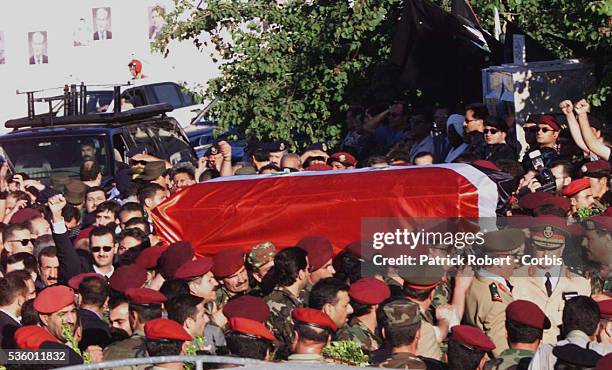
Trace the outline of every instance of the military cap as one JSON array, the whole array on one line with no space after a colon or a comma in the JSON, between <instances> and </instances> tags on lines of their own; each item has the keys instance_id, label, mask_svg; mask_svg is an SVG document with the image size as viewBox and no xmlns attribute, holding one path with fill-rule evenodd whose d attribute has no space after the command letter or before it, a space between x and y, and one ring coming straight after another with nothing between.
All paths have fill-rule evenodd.
<instances>
[{"instance_id":1,"label":"military cap","mask_svg":"<svg viewBox=\"0 0 612 370\"><path fill-rule=\"evenodd\" d=\"M163 294L158 291L152 289L146 288L127 288L124 293L130 303L140 305L160 304L164 303L168 299Z\"/></svg>"},{"instance_id":2,"label":"military cap","mask_svg":"<svg viewBox=\"0 0 612 370\"><path fill-rule=\"evenodd\" d=\"M368 305L377 305L383 302L389 298L391 294L390 290L386 283L378 279L371 277L366 277L358 280L350 286L349 295L351 299L358 303Z\"/></svg>"},{"instance_id":3,"label":"military cap","mask_svg":"<svg viewBox=\"0 0 612 370\"><path fill-rule=\"evenodd\" d=\"M479 329L475 327L467 325L456 325L451 330L451 339L462 345L471 349L479 350L487 352L492 350L496 348L495 344L491 340L488 336Z\"/></svg>"},{"instance_id":4,"label":"military cap","mask_svg":"<svg viewBox=\"0 0 612 370\"><path fill-rule=\"evenodd\" d=\"M509 228L486 233L483 237L484 241L484 250L488 252L510 252L520 247L525 241L525 235L523 231L519 229Z\"/></svg>"},{"instance_id":5,"label":"military cap","mask_svg":"<svg viewBox=\"0 0 612 370\"><path fill-rule=\"evenodd\" d=\"M552 129L555 131L560 131L561 129L560 125L558 123L554 117L555 116L549 115L542 115L539 120L537 124L547 125Z\"/></svg>"},{"instance_id":6,"label":"military cap","mask_svg":"<svg viewBox=\"0 0 612 370\"><path fill-rule=\"evenodd\" d=\"M68 204L74 205L78 205L83 203L87 186L80 181L76 180L72 180L67 184L65 185L64 190L64 196Z\"/></svg>"},{"instance_id":7,"label":"military cap","mask_svg":"<svg viewBox=\"0 0 612 370\"><path fill-rule=\"evenodd\" d=\"M247 260L250 265L256 269L260 268L264 265L271 261L273 261L276 254L276 249L273 243L269 242L263 242L253 247L247 256Z\"/></svg>"},{"instance_id":8,"label":"military cap","mask_svg":"<svg viewBox=\"0 0 612 370\"><path fill-rule=\"evenodd\" d=\"M495 171L500 171L499 167L498 167L493 163L491 161L483 160L476 160L472 162L472 165L483 168Z\"/></svg>"},{"instance_id":9,"label":"military cap","mask_svg":"<svg viewBox=\"0 0 612 370\"><path fill-rule=\"evenodd\" d=\"M263 148L269 152L280 152L284 151L288 149L288 144L284 141L273 141L275 142L266 143Z\"/></svg>"},{"instance_id":10,"label":"military cap","mask_svg":"<svg viewBox=\"0 0 612 370\"><path fill-rule=\"evenodd\" d=\"M142 180L149 181L154 180L158 178L164 174L166 170L166 165L164 161L151 161L146 164L143 171L141 178Z\"/></svg>"},{"instance_id":11,"label":"military cap","mask_svg":"<svg viewBox=\"0 0 612 370\"><path fill-rule=\"evenodd\" d=\"M110 287L117 292L123 293L130 288L139 288L143 286L147 279L147 273L144 268L136 264L133 264L122 266L115 270L109 279Z\"/></svg>"},{"instance_id":12,"label":"military cap","mask_svg":"<svg viewBox=\"0 0 612 370\"><path fill-rule=\"evenodd\" d=\"M229 319L236 317L246 318L264 323L268 320L270 313L269 307L262 298L248 295L242 295L230 300L222 309L223 314Z\"/></svg>"},{"instance_id":13,"label":"military cap","mask_svg":"<svg viewBox=\"0 0 612 370\"><path fill-rule=\"evenodd\" d=\"M403 298L398 298L384 304L382 310L383 319L386 325L392 327L408 326L420 323L421 319L420 310L418 304L407 299Z\"/></svg>"},{"instance_id":14,"label":"military cap","mask_svg":"<svg viewBox=\"0 0 612 370\"><path fill-rule=\"evenodd\" d=\"M137 154L141 154L146 152L146 147L142 146L138 146L129 150L127 153L127 157L130 158L131 158L137 155Z\"/></svg>"},{"instance_id":15,"label":"military cap","mask_svg":"<svg viewBox=\"0 0 612 370\"><path fill-rule=\"evenodd\" d=\"M333 258L333 247L331 242L323 236L306 236L297 243L296 246L306 251L308 256L309 264L309 271L313 272L318 270L324 266L326 262Z\"/></svg>"},{"instance_id":16,"label":"military cap","mask_svg":"<svg viewBox=\"0 0 612 370\"><path fill-rule=\"evenodd\" d=\"M52 335L49 331L39 326L35 325L29 325L21 327L15 331L14 335L14 339L16 344L19 349L32 350L39 350L42 343L47 342L55 342L60 343L58 339Z\"/></svg>"},{"instance_id":17,"label":"military cap","mask_svg":"<svg viewBox=\"0 0 612 370\"><path fill-rule=\"evenodd\" d=\"M557 207L565 211L566 213L571 207L571 202L568 198L560 196L552 196L552 197L544 201L541 205L552 205Z\"/></svg>"},{"instance_id":18,"label":"military cap","mask_svg":"<svg viewBox=\"0 0 612 370\"><path fill-rule=\"evenodd\" d=\"M81 240L85 239L89 239L89 237L91 233L95 227L93 226L91 226L81 230L75 239L75 244Z\"/></svg>"},{"instance_id":19,"label":"military cap","mask_svg":"<svg viewBox=\"0 0 612 370\"><path fill-rule=\"evenodd\" d=\"M167 250L167 248L163 246L153 246L148 248L147 248L140 252L135 260L135 264L140 266L147 270L153 270L157 267L159 258L160 258L163 252Z\"/></svg>"},{"instance_id":20,"label":"military cap","mask_svg":"<svg viewBox=\"0 0 612 370\"><path fill-rule=\"evenodd\" d=\"M600 358L596 365L595 370L612 370L612 353L610 353Z\"/></svg>"},{"instance_id":21,"label":"military cap","mask_svg":"<svg viewBox=\"0 0 612 370\"><path fill-rule=\"evenodd\" d=\"M72 288L74 291L78 290L81 283L85 278L92 277L98 277L106 279L103 275L94 272L90 272L88 273L83 273L73 276L68 282L68 286Z\"/></svg>"},{"instance_id":22,"label":"military cap","mask_svg":"<svg viewBox=\"0 0 612 370\"><path fill-rule=\"evenodd\" d=\"M193 339L180 324L173 320L159 318L146 322L144 329L146 339L155 340L167 340L186 341L190 341Z\"/></svg>"},{"instance_id":23,"label":"military cap","mask_svg":"<svg viewBox=\"0 0 612 370\"><path fill-rule=\"evenodd\" d=\"M584 224L588 230L592 230L596 229L604 231L612 232L612 217L599 215L597 216L591 217L585 220Z\"/></svg>"},{"instance_id":24,"label":"military cap","mask_svg":"<svg viewBox=\"0 0 612 370\"><path fill-rule=\"evenodd\" d=\"M178 270L175 272L174 277L175 279L184 280L190 280L202 276L206 274L211 270L213 266L213 262L212 258L208 257L204 257L196 260L189 261L180 266Z\"/></svg>"},{"instance_id":25,"label":"military cap","mask_svg":"<svg viewBox=\"0 0 612 370\"><path fill-rule=\"evenodd\" d=\"M539 248L551 250L557 249L565 245L566 241L571 235L571 233L566 223L565 219L558 217L538 217L533 219L533 224L529 227L530 231L530 237L533 245Z\"/></svg>"},{"instance_id":26,"label":"military cap","mask_svg":"<svg viewBox=\"0 0 612 370\"><path fill-rule=\"evenodd\" d=\"M315 143L311 144L306 148L304 152L317 150L321 151L326 152L328 151L328 147L326 143L318 142L320 143Z\"/></svg>"},{"instance_id":27,"label":"military cap","mask_svg":"<svg viewBox=\"0 0 612 370\"><path fill-rule=\"evenodd\" d=\"M590 179L584 177L573 181L562 189L562 195L567 197L571 197L577 194L582 191L590 188Z\"/></svg>"},{"instance_id":28,"label":"military cap","mask_svg":"<svg viewBox=\"0 0 612 370\"><path fill-rule=\"evenodd\" d=\"M403 266L399 269L398 274L404 281L404 285L410 288L420 290L427 290L436 287L440 282L444 276L445 272L442 266L424 264L420 264L415 266Z\"/></svg>"},{"instance_id":29,"label":"military cap","mask_svg":"<svg viewBox=\"0 0 612 370\"><path fill-rule=\"evenodd\" d=\"M583 368L594 368L602 357L600 354L595 351L581 347L573 343L569 343L562 346L555 346L553 349L553 354L557 359L557 364L561 364L579 366Z\"/></svg>"},{"instance_id":30,"label":"military cap","mask_svg":"<svg viewBox=\"0 0 612 370\"><path fill-rule=\"evenodd\" d=\"M218 144L215 144L213 145L207 149L204 155L207 156L215 155L220 154L220 150Z\"/></svg>"},{"instance_id":31,"label":"military cap","mask_svg":"<svg viewBox=\"0 0 612 370\"><path fill-rule=\"evenodd\" d=\"M357 161L354 156L349 153L345 152L338 152L331 155L329 161L328 159L328 164L331 164L330 165L334 162L338 162L348 167L352 166L356 166L357 162Z\"/></svg>"},{"instance_id":32,"label":"military cap","mask_svg":"<svg viewBox=\"0 0 612 370\"><path fill-rule=\"evenodd\" d=\"M300 307L293 310L291 315L295 323L301 323L318 327L322 329L329 330L333 332L336 331L337 327L331 318L327 314L320 310L309 308Z\"/></svg>"},{"instance_id":33,"label":"military cap","mask_svg":"<svg viewBox=\"0 0 612 370\"><path fill-rule=\"evenodd\" d=\"M585 177L600 178L605 177L609 177L612 171L611 167L610 162L603 160L595 160L597 161L592 161L585 164L581 167L581 171Z\"/></svg>"},{"instance_id":34,"label":"military cap","mask_svg":"<svg viewBox=\"0 0 612 370\"><path fill-rule=\"evenodd\" d=\"M265 339L271 341L275 341L275 337L266 327L262 322L241 317L234 317L229 320L229 325L231 330L248 336Z\"/></svg>"},{"instance_id":35,"label":"military cap","mask_svg":"<svg viewBox=\"0 0 612 370\"><path fill-rule=\"evenodd\" d=\"M59 191L63 191L65 187L70 181L70 177L66 175L58 174L52 174L50 178L51 186L55 189Z\"/></svg>"},{"instance_id":36,"label":"military cap","mask_svg":"<svg viewBox=\"0 0 612 370\"><path fill-rule=\"evenodd\" d=\"M333 167L329 166L331 165L320 163L314 163L305 168L305 171L324 171L333 170Z\"/></svg>"},{"instance_id":37,"label":"military cap","mask_svg":"<svg viewBox=\"0 0 612 370\"><path fill-rule=\"evenodd\" d=\"M56 286L51 286L44 289L38 294L34 301L33 307L38 313L45 314L51 314L74 303L74 292L70 287L62 285L54 285Z\"/></svg>"},{"instance_id":38,"label":"military cap","mask_svg":"<svg viewBox=\"0 0 612 370\"><path fill-rule=\"evenodd\" d=\"M161 255L158 261L159 270L165 279L172 279L177 269L184 263L193 259L194 253L191 243L187 241L180 241L170 245Z\"/></svg>"},{"instance_id":39,"label":"military cap","mask_svg":"<svg viewBox=\"0 0 612 370\"><path fill-rule=\"evenodd\" d=\"M523 300L515 300L506 307L506 319L521 324L526 325L530 327L544 330L551 328L551 323L543 311L535 304L529 301Z\"/></svg>"},{"instance_id":40,"label":"military cap","mask_svg":"<svg viewBox=\"0 0 612 370\"><path fill-rule=\"evenodd\" d=\"M244 253L239 249L226 249L217 253L213 258L213 264L212 271L217 279L221 279L229 277L233 275L239 271L244 265Z\"/></svg>"},{"instance_id":41,"label":"military cap","mask_svg":"<svg viewBox=\"0 0 612 370\"><path fill-rule=\"evenodd\" d=\"M10 220L9 223L10 224L24 223L31 220L35 218L42 217L42 215L39 211L32 208L23 208L18 211L14 214L13 215Z\"/></svg>"},{"instance_id":42,"label":"military cap","mask_svg":"<svg viewBox=\"0 0 612 370\"><path fill-rule=\"evenodd\" d=\"M601 319L605 319L612 320L612 299L606 299L608 300L599 301L598 304L600 312L600 317Z\"/></svg>"},{"instance_id":43,"label":"military cap","mask_svg":"<svg viewBox=\"0 0 612 370\"><path fill-rule=\"evenodd\" d=\"M547 192L533 192L525 194L518 199L518 204L520 208L527 210L532 210L544 204L545 201L554 197L553 195Z\"/></svg>"}]
</instances>

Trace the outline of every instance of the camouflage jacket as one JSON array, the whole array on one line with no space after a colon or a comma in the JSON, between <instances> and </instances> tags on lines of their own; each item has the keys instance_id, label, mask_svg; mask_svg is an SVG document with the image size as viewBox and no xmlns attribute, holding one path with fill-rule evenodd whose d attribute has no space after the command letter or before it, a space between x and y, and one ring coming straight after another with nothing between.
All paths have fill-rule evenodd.
<instances>
[{"instance_id":1,"label":"camouflage jacket","mask_svg":"<svg viewBox=\"0 0 612 370\"><path fill-rule=\"evenodd\" d=\"M268 322L276 339L288 346L291 344L293 337L293 323L291 317L291 312L295 308L304 306L302 302L299 298L294 296L290 291L283 287L277 287L269 295L264 298L270 309L270 315Z\"/></svg>"},{"instance_id":2,"label":"camouflage jacket","mask_svg":"<svg viewBox=\"0 0 612 370\"><path fill-rule=\"evenodd\" d=\"M220 286L216 291L216 296L215 301L218 309L221 309L228 301L238 295L234 294L231 294L224 286ZM240 294L249 294L249 290L245 292Z\"/></svg>"},{"instance_id":3,"label":"camouflage jacket","mask_svg":"<svg viewBox=\"0 0 612 370\"><path fill-rule=\"evenodd\" d=\"M148 356L146 350L144 339L144 331L138 330L133 335L126 339L112 344L106 347L103 352L103 357L104 361L118 360L130 358L140 358ZM139 369L143 369L148 365L137 365L135 366L122 367L118 369L126 370L129 369L134 370Z\"/></svg>"},{"instance_id":4,"label":"camouflage jacket","mask_svg":"<svg viewBox=\"0 0 612 370\"><path fill-rule=\"evenodd\" d=\"M425 362L415 355L411 353L405 352L400 353L393 353L383 362L379 364L379 367L384 368L404 369L417 370L423 370L427 369Z\"/></svg>"},{"instance_id":5,"label":"camouflage jacket","mask_svg":"<svg viewBox=\"0 0 612 370\"><path fill-rule=\"evenodd\" d=\"M599 266L594 265L585 263L579 265L570 267L570 271L582 276L585 278L590 280L591 288L591 295L602 294L610 296L612 295L612 274L608 274L608 276L603 276Z\"/></svg>"},{"instance_id":6,"label":"camouflage jacket","mask_svg":"<svg viewBox=\"0 0 612 370\"><path fill-rule=\"evenodd\" d=\"M335 340L341 341L345 340L350 341L357 342L366 353L372 352L378 350L382 343L382 339L375 334L371 332L369 328L356 318L352 318L347 325L337 331Z\"/></svg>"},{"instance_id":7,"label":"camouflage jacket","mask_svg":"<svg viewBox=\"0 0 612 370\"><path fill-rule=\"evenodd\" d=\"M511 349L507 349L502 352L498 358L488 361L485 365L484 370L503 370L514 369L519 362L522 358L529 358L534 356L534 352L527 350Z\"/></svg>"}]
</instances>

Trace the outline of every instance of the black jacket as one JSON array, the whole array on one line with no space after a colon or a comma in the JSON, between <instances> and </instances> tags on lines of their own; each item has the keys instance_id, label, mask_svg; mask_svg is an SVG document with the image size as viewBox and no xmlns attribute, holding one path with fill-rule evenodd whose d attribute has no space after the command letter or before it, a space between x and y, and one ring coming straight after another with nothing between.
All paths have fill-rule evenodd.
<instances>
[{"instance_id":1,"label":"black jacket","mask_svg":"<svg viewBox=\"0 0 612 370\"><path fill-rule=\"evenodd\" d=\"M518 158L518 156L514 149L504 142L503 144L497 144L487 145L485 151L485 155L484 159L490 161L494 163L499 160L507 160L516 161Z\"/></svg>"},{"instance_id":2,"label":"black jacket","mask_svg":"<svg viewBox=\"0 0 612 370\"><path fill-rule=\"evenodd\" d=\"M58 283L66 285L71 278L81 273L93 272L93 261L90 253L83 251L77 251L70 240L68 232L60 234L53 233L53 238L56 244L57 254L59 264L58 279Z\"/></svg>"},{"instance_id":3,"label":"black jacket","mask_svg":"<svg viewBox=\"0 0 612 370\"><path fill-rule=\"evenodd\" d=\"M82 338L79 344L79 348L84 351L89 346L96 345L105 348L111 341L111 334L109 325L96 315L96 313L86 309L79 309L78 311L83 331L82 332Z\"/></svg>"},{"instance_id":4,"label":"black jacket","mask_svg":"<svg viewBox=\"0 0 612 370\"><path fill-rule=\"evenodd\" d=\"M5 349L15 349L17 348L15 343L14 336L15 331L21 327L21 324L4 312L0 311L0 348Z\"/></svg>"}]
</instances>

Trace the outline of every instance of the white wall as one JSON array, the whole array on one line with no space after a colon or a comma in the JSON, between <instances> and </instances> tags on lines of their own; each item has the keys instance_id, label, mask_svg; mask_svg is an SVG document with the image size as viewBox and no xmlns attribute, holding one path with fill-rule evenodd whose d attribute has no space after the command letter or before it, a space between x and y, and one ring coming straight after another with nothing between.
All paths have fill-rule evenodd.
<instances>
[{"instance_id":1,"label":"white wall","mask_svg":"<svg viewBox=\"0 0 612 370\"><path fill-rule=\"evenodd\" d=\"M209 79L218 75L218 70L207 52L200 52L189 42L171 44L168 59L157 53L151 54L148 37L148 7L159 5L169 9L174 3L170 0L1 0L0 5L0 31L4 33L5 64L0 64L0 131L4 130L4 122L8 119L27 115L26 95L16 95L16 90L36 90L62 86L67 83L106 84L126 82L130 77L127 65L133 57L143 61L143 73L154 80L184 81L191 84L205 84ZM28 31L47 31L49 64L29 65ZM111 7L112 40L93 41L93 24L92 8ZM92 33L88 46L75 47L73 43L73 33L77 26L80 18L84 18Z\"/></svg>"}]
</instances>

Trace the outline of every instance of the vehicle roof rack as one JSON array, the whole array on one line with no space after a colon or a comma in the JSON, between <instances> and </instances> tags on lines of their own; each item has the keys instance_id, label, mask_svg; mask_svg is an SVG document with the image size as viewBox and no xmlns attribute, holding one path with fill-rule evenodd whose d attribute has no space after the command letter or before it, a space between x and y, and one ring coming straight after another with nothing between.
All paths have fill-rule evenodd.
<instances>
[{"instance_id":1,"label":"vehicle roof rack","mask_svg":"<svg viewBox=\"0 0 612 370\"><path fill-rule=\"evenodd\" d=\"M160 103L140 107L121 112L103 113L90 114L72 115L57 117L45 115L33 118L26 117L6 121L5 127L16 130L22 128L36 128L51 127L63 125L111 124L118 125L135 120L142 119L164 114L173 110L173 106L167 103Z\"/></svg>"}]
</instances>

